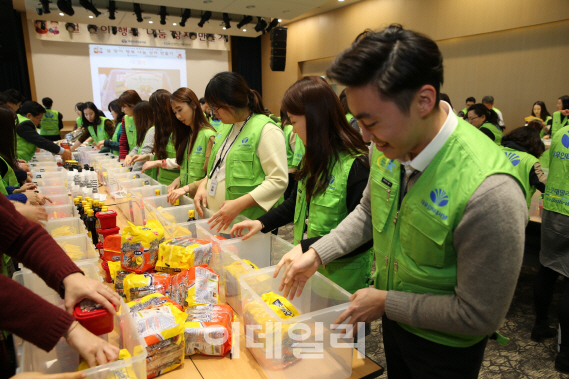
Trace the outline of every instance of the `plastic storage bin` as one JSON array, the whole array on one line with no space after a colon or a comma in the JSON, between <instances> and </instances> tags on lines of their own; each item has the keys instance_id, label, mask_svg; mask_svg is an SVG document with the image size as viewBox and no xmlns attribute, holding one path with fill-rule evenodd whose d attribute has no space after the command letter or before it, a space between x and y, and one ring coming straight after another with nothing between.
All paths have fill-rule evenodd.
<instances>
[{"instance_id":1,"label":"plastic storage bin","mask_svg":"<svg viewBox=\"0 0 569 379\"><path fill-rule=\"evenodd\" d=\"M47 187L59 186L62 184L66 185L67 179L63 180L60 178L44 178L46 179L39 178L35 178L33 179L32 179L34 184L38 185L36 186Z\"/></svg>"},{"instance_id":2,"label":"plastic storage bin","mask_svg":"<svg viewBox=\"0 0 569 379\"><path fill-rule=\"evenodd\" d=\"M169 239L191 235L194 239L195 238L207 240L212 240L212 235L206 231L208 227L206 223L213 213L209 209L205 209L204 214L204 220L193 221L174 224L167 223L161 222L164 228L165 232L165 238ZM197 229L198 224L202 225L202 228Z\"/></svg>"},{"instance_id":3,"label":"plastic storage bin","mask_svg":"<svg viewBox=\"0 0 569 379\"><path fill-rule=\"evenodd\" d=\"M55 162L55 158L54 156L50 154L48 155L41 155L38 153L37 152L29 161L30 163L41 162Z\"/></svg>"},{"instance_id":4,"label":"plastic storage bin","mask_svg":"<svg viewBox=\"0 0 569 379\"><path fill-rule=\"evenodd\" d=\"M78 218L65 218L61 219L53 219L48 221L45 225L46 230L54 237L63 237L67 235L58 235L56 234L63 231L59 228L65 227L70 234L69 235L87 235L87 231L82 221Z\"/></svg>"},{"instance_id":5,"label":"plastic storage bin","mask_svg":"<svg viewBox=\"0 0 569 379\"><path fill-rule=\"evenodd\" d=\"M109 176L107 180L107 189L110 195L116 198L116 193L121 189L120 185L123 181L135 179L146 178L151 179L148 176L139 172L112 173L112 171L108 171Z\"/></svg>"},{"instance_id":6,"label":"plastic storage bin","mask_svg":"<svg viewBox=\"0 0 569 379\"><path fill-rule=\"evenodd\" d=\"M162 222L163 225L168 224L176 225L177 224L188 222L189 216L189 210L194 211L194 215L195 221L202 219L197 212L194 204L190 204L186 205L183 205L167 207L163 207L162 209L151 210L156 214L158 219Z\"/></svg>"},{"instance_id":7,"label":"plastic storage bin","mask_svg":"<svg viewBox=\"0 0 569 379\"><path fill-rule=\"evenodd\" d=\"M218 267L213 267L214 271L218 272L221 279L220 290L226 301L239 315L242 315L240 288L239 281L239 277L244 274L253 272L255 270L249 264L243 261L243 259L250 261L260 269L272 266L277 265L282 257L295 246L271 233L264 234L260 233L244 241L240 239L234 239L220 243L220 260L214 260L214 266L221 262L221 269Z\"/></svg>"},{"instance_id":8,"label":"plastic storage bin","mask_svg":"<svg viewBox=\"0 0 569 379\"><path fill-rule=\"evenodd\" d=\"M108 185L110 180L113 175L118 174L123 174L131 172L132 167L124 167L118 162L110 161L112 162L103 162L101 169L103 177L103 184Z\"/></svg>"},{"instance_id":9,"label":"plastic storage bin","mask_svg":"<svg viewBox=\"0 0 569 379\"><path fill-rule=\"evenodd\" d=\"M47 214L48 220L75 217L76 209L74 205L59 205L45 206Z\"/></svg>"},{"instance_id":10,"label":"plastic storage bin","mask_svg":"<svg viewBox=\"0 0 569 379\"><path fill-rule=\"evenodd\" d=\"M34 172L42 173L45 172L57 172L64 171L63 167L61 167L55 164L55 162L49 162L45 163L30 163L30 169Z\"/></svg>"},{"instance_id":11,"label":"plastic storage bin","mask_svg":"<svg viewBox=\"0 0 569 379\"><path fill-rule=\"evenodd\" d=\"M60 237L53 238L63 249L70 257L73 261L92 260L97 261L99 257L99 253L94 247L91 238L86 234L82 234L76 235Z\"/></svg>"},{"instance_id":12,"label":"plastic storage bin","mask_svg":"<svg viewBox=\"0 0 569 379\"><path fill-rule=\"evenodd\" d=\"M326 378L341 379L348 378L352 373L353 338L340 338L339 334L345 330L332 330L331 325L350 306L349 293L317 272L307 281L301 296L290 301L301 315L285 319L279 317L261 298L263 294L271 291L277 294L282 274L282 269L277 278L273 279L274 266L263 269L255 270L250 274L242 275L240 279L242 297L243 319L246 329L250 328L247 347L270 379L311 378ZM270 331L274 324L278 322L275 327L281 326L280 336ZM260 333L268 330L274 339L260 337ZM252 347L253 343L259 343L261 347ZM297 335L295 342L289 335ZM259 313L253 317L254 310ZM339 347L335 342L344 345ZM258 329L259 324L262 329Z\"/></svg>"},{"instance_id":13,"label":"plastic storage bin","mask_svg":"<svg viewBox=\"0 0 569 379\"><path fill-rule=\"evenodd\" d=\"M160 183L152 178L148 177L149 178L143 178L126 180L122 181L119 183L121 188L125 193L129 191L130 189L147 186L151 186L160 185ZM142 174L146 176L148 175L144 174Z\"/></svg>"},{"instance_id":14,"label":"plastic storage bin","mask_svg":"<svg viewBox=\"0 0 569 379\"><path fill-rule=\"evenodd\" d=\"M51 195L63 195L63 194L67 195L68 191L67 187L65 187L61 181L61 185L53 186L38 186L38 191L42 194L49 197Z\"/></svg>"},{"instance_id":15,"label":"plastic storage bin","mask_svg":"<svg viewBox=\"0 0 569 379\"><path fill-rule=\"evenodd\" d=\"M50 200L54 203L46 203L46 205L58 205L69 204L73 204L73 200L72 199L69 195L65 194L60 194L62 195L53 195L49 196Z\"/></svg>"},{"instance_id":16,"label":"plastic storage bin","mask_svg":"<svg viewBox=\"0 0 569 379\"><path fill-rule=\"evenodd\" d=\"M32 171L32 180L41 179L57 179L62 181L60 182L62 182L67 180L67 172L66 170L62 170L60 171L46 172Z\"/></svg>"},{"instance_id":17,"label":"plastic storage bin","mask_svg":"<svg viewBox=\"0 0 569 379\"><path fill-rule=\"evenodd\" d=\"M150 195L150 196L141 198L136 196L132 196L132 201L130 202L131 208L129 211L133 223L138 226L145 225L148 219L158 219L155 211L157 207L161 206L164 208L174 207L166 201L167 195L154 196ZM157 190L163 191L162 193L167 193L167 189L164 191L164 188L156 186L145 187L140 191L135 192L134 189L130 192L141 193L139 192L147 193L151 193L153 192L151 187L155 187L154 192ZM182 197L180 203L182 205L194 204L192 200L186 197Z\"/></svg>"}]
</instances>

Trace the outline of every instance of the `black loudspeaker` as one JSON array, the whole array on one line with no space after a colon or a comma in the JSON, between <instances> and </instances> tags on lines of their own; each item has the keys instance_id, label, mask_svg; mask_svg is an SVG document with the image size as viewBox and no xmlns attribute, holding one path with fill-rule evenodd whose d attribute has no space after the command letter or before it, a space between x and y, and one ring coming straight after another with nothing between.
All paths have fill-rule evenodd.
<instances>
[{"instance_id":1,"label":"black loudspeaker","mask_svg":"<svg viewBox=\"0 0 569 379\"><path fill-rule=\"evenodd\" d=\"M270 34L271 44L271 48L270 67L272 71L284 71L286 64L286 51L287 31L287 27L276 27L271 30Z\"/></svg>"}]
</instances>

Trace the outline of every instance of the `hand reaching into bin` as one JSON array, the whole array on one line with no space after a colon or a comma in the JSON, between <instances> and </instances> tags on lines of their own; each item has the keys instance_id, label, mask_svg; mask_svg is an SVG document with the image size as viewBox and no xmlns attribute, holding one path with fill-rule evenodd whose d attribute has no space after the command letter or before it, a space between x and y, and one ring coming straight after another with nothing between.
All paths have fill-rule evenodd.
<instances>
[{"instance_id":1,"label":"hand reaching into bin","mask_svg":"<svg viewBox=\"0 0 569 379\"><path fill-rule=\"evenodd\" d=\"M47 221L47 213L44 207L34 206L28 201L25 205L18 202L14 203L16 210L28 220L32 222L39 223L42 221Z\"/></svg>"},{"instance_id":2,"label":"hand reaching into bin","mask_svg":"<svg viewBox=\"0 0 569 379\"><path fill-rule=\"evenodd\" d=\"M98 365L102 365L117 360L119 352L119 348L110 344L102 339L92 334L76 321L72 323L65 335L68 344L82 356L86 360L90 367L94 367Z\"/></svg>"},{"instance_id":3,"label":"hand reaching into bin","mask_svg":"<svg viewBox=\"0 0 569 379\"><path fill-rule=\"evenodd\" d=\"M280 269L284 267L284 270L279 287L279 291L284 291L283 296L292 300L296 294L299 298L307 281L318 269L322 263L321 259L313 248L311 248L303 254L300 244L295 247L281 259L274 272L274 279L278 276ZM297 253L300 249L300 254Z\"/></svg>"},{"instance_id":4,"label":"hand reaching into bin","mask_svg":"<svg viewBox=\"0 0 569 379\"><path fill-rule=\"evenodd\" d=\"M86 277L80 273L74 273L64 278L63 282L65 290L65 308L69 313L73 313L74 307L83 299L88 298L105 307L111 314L115 315L116 313L114 305L118 307L120 303L120 296L102 283Z\"/></svg>"},{"instance_id":5,"label":"hand reaching into bin","mask_svg":"<svg viewBox=\"0 0 569 379\"><path fill-rule=\"evenodd\" d=\"M171 192L180 188L181 181L180 177L178 177L167 187L168 189L168 194L172 193Z\"/></svg>"},{"instance_id":6,"label":"hand reaching into bin","mask_svg":"<svg viewBox=\"0 0 569 379\"><path fill-rule=\"evenodd\" d=\"M234 225L229 233L233 237L241 237L244 229L248 229L248 233L241 239L244 241L248 239L263 229L263 225L260 221L256 220L246 220L241 222Z\"/></svg>"}]
</instances>

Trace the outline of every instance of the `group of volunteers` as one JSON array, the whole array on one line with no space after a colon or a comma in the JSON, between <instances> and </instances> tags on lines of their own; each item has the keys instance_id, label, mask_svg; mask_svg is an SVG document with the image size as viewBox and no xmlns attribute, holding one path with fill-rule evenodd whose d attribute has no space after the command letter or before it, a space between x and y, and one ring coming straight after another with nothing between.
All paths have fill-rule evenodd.
<instances>
[{"instance_id":1,"label":"group of volunteers","mask_svg":"<svg viewBox=\"0 0 569 379\"><path fill-rule=\"evenodd\" d=\"M569 206L565 157L569 148L569 96L560 98L561 109L548 119L544 103L535 104L529 124L504 135L504 121L489 95L479 104L471 97L458 117L439 89L443 82L443 59L436 43L423 35L394 24L379 32L365 31L327 70L327 77L346 87L339 98L324 78L311 76L300 79L283 94L280 118L268 113L258 92L250 88L239 74L221 71L209 81L202 100L189 88L155 91L146 102L133 90L127 90L107 106L113 120L107 119L93 102L77 103L77 127L83 132L70 151L85 143L117 154L124 164L147 174L168 187L168 200L173 203L184 194L193 198L201 218L210 210L209 227L219 230L231 227L231 234L246 239L259 232L267 233L294 222L294 248L282 258L275 270L275 278L282 269L281 290L291 298L300 295L308 279L317 271L353 294L350 306L334 324L366 322L381 318L388 376L392 378L477 378L488 339L507 340L498 333L513 296L522 261L529 203L536 190L545 193L542 240L542 266L536 287L536 325L531 337L539 340L557 335L546 319L553 285L559 274L567 278L565 252L568 248ZM116 295L87 280L41 227L19 215L3 195L0 204L11 217L2 217L3 252L36 272L65 298L67 309L86 296L111 307L117 301ZM12 332L49 351L63 335L92 365L116 359L116 351L105 342L80 329L69 314L46 303L2 275L4 300L0 329ZM0 113L3 130L12 129L13 141L0 141L0 170L5 188L12 188L12 197L26 188L26 163L39 147L68 159L70 153L49 140L61 123L61 114L52 110L50 98L42 105L6 95ZM569 373L569 342L563 339L569 311L561 307L560 350L556 362L556 369ZM538 158L550 153L549 180L545 176ZM552 138L551 149L546 152L539 134ZM23 312L27 306L42 312ZM249 218L236 224L238 215ZM562 303L569 294L564 290ZM43 249L53 254L39 254Z\"/></svg>"}]
</instances>

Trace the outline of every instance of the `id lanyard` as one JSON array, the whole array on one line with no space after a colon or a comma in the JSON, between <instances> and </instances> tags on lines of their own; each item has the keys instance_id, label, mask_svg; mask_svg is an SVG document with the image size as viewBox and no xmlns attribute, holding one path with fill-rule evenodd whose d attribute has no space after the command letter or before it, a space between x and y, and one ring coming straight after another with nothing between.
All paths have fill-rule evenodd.
<instances>
[{"instance_id":1,"label":"id lanyard","mask_svg":"<svg viewBox=\"0 0 569 379\"><path fill-rule=\"evenodd\" d=\"M217 183L217 175L220 168L232 147L238 138L241 132L251 117L252 115L251 113L247 118L234 139L231 143L228 148L224 154L224 149L227 143L228 138L226 138L222 147L221 148L222 155L218 161L214 165L214 166L209 175L211 182L209 193L210 196L214 196L216 191ZM215 179L211 179L215 176ZM234 125L233 123L232 129Z\"/></svg>"}]
</instances>

